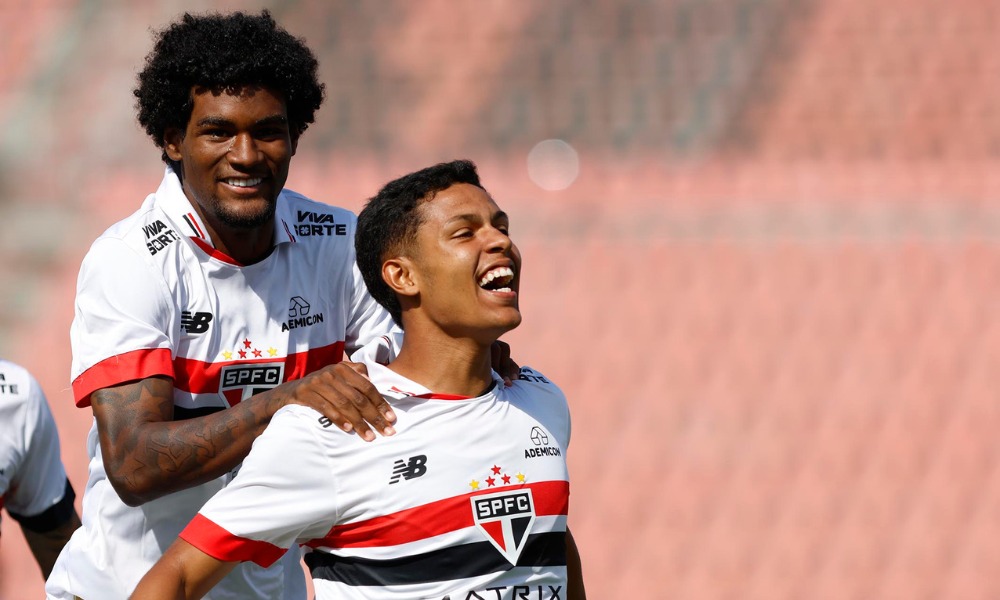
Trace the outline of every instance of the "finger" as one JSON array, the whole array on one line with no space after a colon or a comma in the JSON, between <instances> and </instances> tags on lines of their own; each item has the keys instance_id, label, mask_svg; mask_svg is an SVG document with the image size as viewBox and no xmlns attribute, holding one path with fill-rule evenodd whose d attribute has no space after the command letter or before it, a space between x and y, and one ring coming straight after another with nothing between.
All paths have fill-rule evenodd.
<instances>
[{"instance_id":1,"label":"finger","mask_svg":"<svg viewBox=\"0 0 1000 600\"><path fill-rule=\"evenodd\" d=\"M348 367L357 373L365 377L368 377L367 367L364 363L347 361L341 361L341 365Z\"/></svg>"},{"instance_id":2,"label":"finger","mask_svg":"<svg viewBox=\"0 0 1000 600\"><path fill-rule=\"evenodd\" d=\"M347 417L351 418L354 429L360 433L369 428L369 424L384 435L391 435L395 432L391 425L395 420L395 416L387 402L368 379L359 375L348 365L336 371L335 384L340 395L348 399L354 411L341 410Z\"/></svg>"},{"instance_id":3,"label":"finger","mask_svg":"<svg viewBox=\"0 0 1000 600\"><path fill-rule=\"evenodd\" d=\"M387 436L395 432L379 411L368 410L367 414L362 408L370 403L368 398L354 386L371 386L371 382L346 366L336 369L328 367L315 373L302 381L304 385L295 396L295 402L309 406L321 413L326 419L346 432L356 432L363 440L372 441L376 437L369 423ZM379 402L385 401L378 394Z\"/></svg>"},{"instance_id":4,"label":"finger","mask_svg":"<svg viewBox=\"0 0 1000 600\"><path fill-rule=\"evenodd\" d=\"M509 358L510 352L509 345L496 339L491 346L491 367L497 372L502 374L502 366L505 360Z\"/></svg>"},{"instance_id":5,"label":"finger","mask_svg":"<svg viewBox=\"0 0 1000 600\"><path fill-rule=\"evenodd\" d=\"M518 380L520 373L520 366L512 359L508 358L505 369L505 374L504 378L507 386L513 385L513 381Z\"/></svg>"},{"instance_id":6,"label":"finger","mask_svg":"<svg viewBox=\"0 0 1000 600\"><path fill-rule=\"evenodd\" d=\"M366 396L382 417L389 424L396 422L396 417L389 404L377 390L368 378L368 374L366 364L347 361L343 361L338 365L343 365L360 376L355 376L350 373L344 373L345 381L357 390Z\"/></svg>"},{"instance_id":7,"label":"finger","mask_svg":"<svg viewBox=\"0 0 1000 600\"><path fill-rule=\"evenodd\" d=\"M503 379L505 387L510 387L518 377L520 372L520 368L518 364L512 360L510 353L510 347L507 343L497 340L492 347L491 358L494 364L493 368Z\"/></svg>"},{"instance_id":8,"label":"finger","mask_svg":"<svg viewBox=\"0 0 1000 600\"><path fill-rule=\"evenodd\" d=\"M352 431L366 441L372 441L377 437L357 406L364 401L357 397L357 392L351 387L343 384L342 380L335 379L322 392L325 402L324 410L338 415L341 421L336 421L344 431Z\"/></svg>"}]
</instances>

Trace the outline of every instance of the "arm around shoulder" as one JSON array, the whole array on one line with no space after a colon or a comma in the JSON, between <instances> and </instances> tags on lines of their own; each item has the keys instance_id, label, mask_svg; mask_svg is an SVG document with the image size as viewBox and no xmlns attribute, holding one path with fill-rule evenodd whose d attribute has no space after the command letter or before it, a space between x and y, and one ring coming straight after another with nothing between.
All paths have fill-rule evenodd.
<instances>
[{"instance_id":1,"label":"arm around shoulder","mask_svg":"<svg viewBox=\"0 0 1000 600\"><path fill-rule=\"evenodd\" d=\"M226 473L240 463L249 452L254 440L262 433L276 411L287 404L301 404L313 408L344 429L353 430L370 442L375 436L368 424L387 435L394 433L389 423L396 420L388 404L365 377L344 362L325 367L301 379L288 382L254 396L232 407L207 415L180 421L173 421L173 381L168 377L156 376L97 390L91 396L105 468L110 482L125 504L136 506L170 493L202 484Z\"/></svg>"},{"instance_id":2,"label":"arm around shoulder","mask_svg":"<svg viewBox=\"0 0 1000 600\"><path fill-rule=\"evenodd\" d=\"M173 381L166 377L156 376L101 389L92 393L90 399L94 413L105 467L109 480L123 501L130 506L136 506L167 494L198 485L222 475L237 465L246 455L255 437L261 432L276 408L263 401L246 401L234 407L208 415L180 421L173 421Z\"/></svg>"}]
</instances>

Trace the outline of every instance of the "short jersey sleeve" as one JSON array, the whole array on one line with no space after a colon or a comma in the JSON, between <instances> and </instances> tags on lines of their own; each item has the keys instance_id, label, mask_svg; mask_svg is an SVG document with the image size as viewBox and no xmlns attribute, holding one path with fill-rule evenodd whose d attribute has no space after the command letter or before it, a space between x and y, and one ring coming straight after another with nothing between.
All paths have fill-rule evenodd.
<instances>
[{"instance_id":1,"label":"short jersey sleeve","mask_svg":"<svg viewBox=\"0 0 1000 600\"><path fill-rule=\"evenodd\" d=\"M46 531L60 525L68 519L72 509L73 493L68 484L66 474L60 458L60 446L56 426L44 395L35 379L28 375L23 378L22 388L17 392L24 397L19 408L20 418L5 419L3 426L17 428L12 436L3 436L18 445L15 452L20 461L15 467L5 499L5 505L9 513L25 527L35 531Z\"/></svg>"},{"instance_id":2,"label":"short jersey sleeve","mask_svg":"<svg viewBox=\"0 0 1000 600\"><path fill-rule=\"evenodd\" d=\"M351 300L351 306L345 339L345 346L349 357L364 346L366 350L360 355L385 365L396 356L401 345L402 331L395 324L389 312L371 297L358 267L355 263L352 270L353 286ZM360 362L363 358L351 358Z\"/></svg>"},{"instance_id":3,"label":"short jersey sleeve","mask_svg":"<svg viewBox=\"0 0 1000 600\"><path fill-rule=\"evenodd\" d=\"M180 537L214 558L225 561L252 561L264 567L270 566L298 541L325 535L337 517L337 490L335 474L317 436L319 413L301 406L289 406L278 411L262 434L254 443L238 474L229 485L208 501Z\"/></svg>"},{"instance_id":4,"label":"short jersey sleeve","mask_svg":"<svg viewBox=\"0 0 1000 600\"><path fill-rule=\"evenodd\" d=\"M112 385L156 375L172 375L170 331L175 327L176 311L172 307L172 299L162 274L156 267L119 238L100 238L91 248L84 260L79 274L74 318L70 333L73 359L72 374L74 396L78 406L86 406L93 391Z\"/></svg>"}]
</instances>

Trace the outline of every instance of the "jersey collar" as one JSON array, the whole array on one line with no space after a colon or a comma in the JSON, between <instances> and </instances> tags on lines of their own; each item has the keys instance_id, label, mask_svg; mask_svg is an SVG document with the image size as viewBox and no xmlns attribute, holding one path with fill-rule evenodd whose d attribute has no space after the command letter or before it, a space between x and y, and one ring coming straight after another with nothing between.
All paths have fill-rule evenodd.
<instances>
[{"instance_id":1,"label":"jersey collar","mask_svg":"<svg viewBox=\"0 0 1000 600\"><path fill-rule=\"evenodd\" d=\"M165 170L164 176L156 193L157 202L174 224L197 244L211 254L215 247L203 222L184 192L179 177L169 164ZM278 197L274 222L274 235L275 245L296 242L289 223L293 221L286 192L282 190Z\"/></svg>"},{"instance_id":2,"label":"jersey collar","mask_svg":"<svg viewBox=\"0 0 1000 600\"><path fill-rule=\"evenodd\" d=\"M381 393L395 398L410 397L440 400L468 400L475 397L436 393L421 385L400 375L382 364L366 361L369 379ZM479 397L489 396L503 386L502 380L495 371L491 374L495 383L488 390Z\"/></svg>"}]
</instances>

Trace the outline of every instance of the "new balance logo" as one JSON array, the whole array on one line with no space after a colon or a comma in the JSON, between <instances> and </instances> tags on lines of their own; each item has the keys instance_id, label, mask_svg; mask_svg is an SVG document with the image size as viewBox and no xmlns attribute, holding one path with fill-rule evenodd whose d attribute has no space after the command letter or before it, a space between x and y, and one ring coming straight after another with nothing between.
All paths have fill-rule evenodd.
<instances>
[{"instance_id":1,"label":"new balance logo","mask_svg":"<svg viewBox=\"0 0 1000 600\"><path fill-rule=\"evenodd\" d=\"M201 334L207 332L209 328L209 324L213 318L212 313L202 312L196 312L192 313L188 311L183 311L181 317L181 327L186 333L193 334Z\"/></svg>"},{"instance_id":2,"label":"new balance logo","mask_svg":"<svg viewBox=\"0 0 1000 600\"><path fill-rule=\"evenodd\" d=\"M394 484L399 482L401 478L408 480L424 475L427 471L426 463L427 459L426 455L417 455L410 458L405 462L401 459L395 461L392 476L389 483Z\"/></svg>"}]
</instances>

